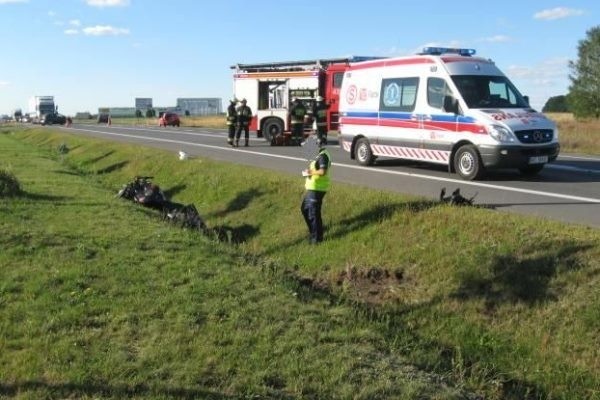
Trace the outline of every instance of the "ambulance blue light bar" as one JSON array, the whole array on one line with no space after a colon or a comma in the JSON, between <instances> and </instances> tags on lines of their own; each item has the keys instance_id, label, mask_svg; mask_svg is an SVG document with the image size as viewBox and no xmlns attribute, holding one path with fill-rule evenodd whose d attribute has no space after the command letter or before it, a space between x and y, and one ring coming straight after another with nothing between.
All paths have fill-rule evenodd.
<instances>
[{"instance_id":1,"label":"ambulance blue light bar","mask_svg":"<svg viewBox=\"0 0 600 400\"><path fill-rule=\"evenodd\" d=\"M463 56L471 56L475 55L476 51L475 49L459 48L432 47L425 47L420 55L432 55L453 54L457 54Z\"/></svg>"}]
</instances>

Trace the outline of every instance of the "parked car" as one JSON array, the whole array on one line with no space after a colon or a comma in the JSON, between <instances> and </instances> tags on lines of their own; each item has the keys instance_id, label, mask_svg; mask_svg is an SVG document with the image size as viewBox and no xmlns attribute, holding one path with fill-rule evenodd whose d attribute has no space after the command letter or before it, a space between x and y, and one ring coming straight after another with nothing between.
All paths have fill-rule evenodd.
<instances>
[{"instance_id":1,"label":"parked car","mask_svg":"<svg viewBox=\"0 0 600 400\"><path fill-rule=\"evenodd\" d=\"M101 113L98 115L97 122L98 123L108 123L109 119L109 114L105 113Z\"/></svg>"},{"instance_id":2,"label":"parked car","mask_svg":"<svg viewBox=\"0 0 600 400\"><path fill-rule=\"evenodd\" d=\"M66 118L64 115L57 113L49 113L43 115L40 121L41 126L42 125L48 125L57 124L64 125L66 122Z\"/></svg>"},{"instance_id":3,"label":"parked car","mask_svg":"<svg viewBox=\"0 0 600 400\"><path fill-rule=\"evenodd\" d=\"M165 112L167 113L162 114L159 119L159 126L175 126L179 127L180 125L180 119L178 115L179 114L169 112Z\"/></svg>"}]
</instances>

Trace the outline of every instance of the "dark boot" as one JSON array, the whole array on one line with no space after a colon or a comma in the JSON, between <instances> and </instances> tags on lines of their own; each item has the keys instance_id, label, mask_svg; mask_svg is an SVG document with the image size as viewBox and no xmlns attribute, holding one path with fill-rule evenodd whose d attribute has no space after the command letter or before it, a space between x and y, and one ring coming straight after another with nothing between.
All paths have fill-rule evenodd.
<instances>
[{"instance_id":1,"label":"dark boot","mask_svg":"<svg viewBox=\"0 0 600 400\"><path fill-rule=\"evenodd\" d=\"M246 140L244 145L245 147L249 147L249 144L248 140Z\"/></svg>"},{"instance_id":2,"label":"dark boot","mask_svg":"<svg viewBox=\"0 0 600 400\"><path fill-rule=\"evenodd\" d=\"M235 143L235 147L239 147L239 140L236 140Z\"/></svg>"}]
</instances>

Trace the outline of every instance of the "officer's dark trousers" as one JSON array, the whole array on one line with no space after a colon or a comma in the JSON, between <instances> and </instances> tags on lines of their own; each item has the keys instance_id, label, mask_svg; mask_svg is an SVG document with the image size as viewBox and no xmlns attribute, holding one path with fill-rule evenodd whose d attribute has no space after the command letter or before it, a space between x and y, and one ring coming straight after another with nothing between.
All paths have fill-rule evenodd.
<instances>
[{"instance_id":1,"label":"officer's dark trousers","mask_svg":"<svg viewBox=\"0 0 600 400\"><path fill-rule=\"evenodd\" d=\"M323 241L323 227L321 213L322 202L326 192L319 191L307 190L302 202L301 210L309 231L309 242L314 244Z\"/></svg>"},{"instance_id":2,"label":"officer's dark trousers","mask_svg":"<svg viewBox=\"0 0 600 400\"><path fill-rule=\"evenodd\" d=\"M245 143L247 144L249 140L249 126L246 124L242 124L244 125L239 125L236 132L236 141L240 141L239 140L241 136L242 130L244 131Z\"/></svg>"},{"instance_id":3,"label":"officer's dark trousers","mask_svg":"<svg viewBox=\"0 0 600 400\"><path fill-rule=\"evenodd\" d=\"M236 128L235 124L230 124L232 125L228 125L228 138L230 142L232 142L235 136Z\"/></svg>"},{"instance_id":4,"label":"officer's dark trousers","mask_svg":"<svg viewBox=\"0 0 600 400\"><path fill-rule=\"evenodd\" d=\"M327 140L327 136L328 130L326 125L320 126L322 125L318 125L317 128L317 135L318 139L326 141Z\"/></svg>"},{"instance_id":5,"label":"officer's dark trousers","mask_svg":"<svg viewBox=\"0 0 600 400\"><path fill-rule=\"evenodd\" d=\"M304 124L302 123L293 123L292 125L291 123L292 133L292 140L295 144L299 144L302 139L303 139L304 131Z\"/></svg>"}]
</instances>

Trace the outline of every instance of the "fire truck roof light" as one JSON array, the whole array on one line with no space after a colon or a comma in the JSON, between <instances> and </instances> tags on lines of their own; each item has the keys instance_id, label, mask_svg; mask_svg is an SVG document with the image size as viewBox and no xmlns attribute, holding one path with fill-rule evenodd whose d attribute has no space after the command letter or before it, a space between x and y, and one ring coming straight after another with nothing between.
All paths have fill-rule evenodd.
<instances>
[{"instance_id":1,"label":"fire truck roof light","mask_svg":"<svg viewBox=\"0 0 600 400\"><path fill-rule=\"evenodd\" d=\"M457 54L463 56L472 56L476 54L476 49L458 48L432 47L425 47L420 55L432 55L453 54Z\"/></svg>"}]
</instances>

